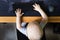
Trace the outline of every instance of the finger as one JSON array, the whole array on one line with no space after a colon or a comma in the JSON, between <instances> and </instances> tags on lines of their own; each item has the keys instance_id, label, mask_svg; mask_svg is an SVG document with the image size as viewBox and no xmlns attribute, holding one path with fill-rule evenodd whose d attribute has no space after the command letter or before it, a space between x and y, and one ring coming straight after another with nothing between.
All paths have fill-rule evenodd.
<instances>
[{"instance_id":1,"label":"finger","mask_svg":"<svg viewBox=\"0 0 60 40\"><path fill-rule=\"evenodd\" d=\"M18 7L17 11L21 11L20 7L19 9Z\"/></svg>"},{"instance_id":2,"label":"finger","mask_svg":"<svg viewBox=\"0 0 60 40\"><path fill-rule=\"evenodd\" d=\"M31 5L34 7L35 7L35 5Z\"/></svg>"},{"instance_id":3,"label":"finger","mask_svg":"<svg viewBox=\"0 0 60 40\"><path fill-rule=\"evenodd\" d=\"M37 4L38 3L35 3L35 7Z\"/></svg>"},{"instance_id":4,"label":"finger","mask_svg":"<svg viewBox=\"0 0 60 40\"><path fill-rule=\"evenodd\" d=\"M32 6L35 7L38 5L40 5L36 3Z\"/></svg>"},{"instance_id":5,"label":"finger","mask_svg":"<svg viewBox=\"0 0 60 40\"><path fill-rule=\"evenodd\" d=\"M16 10L15 13L17 16Z\"/></svg>"},{"instance_id":6,"label":"finger","mask_svg":"<svg viewBox=\"0 0 60 40\"><path fill-rule=\"evenodd\" d=\"M24 14L23 12L22 15Z\"/></svg>"},{"instance_id":7,"label":"finger","mask_svg":"<svg viewBox=\"0 0 60 40\"><path fill-rule=\"evenodd\" d=\"M21 13L22 10L19 8L18 7L17 12Z\"/></svg>"},{"instance_id":8,"label":"finger","mask_svg":"<svg viewBox=\"0 0 60 40\"><path fill-rule=\"evenodd\" d=\"M20 14L22 10L23 9L19 9Z\"/></svg>"},{"instance_id":9,"label":"finger","mask_svg":"<svg viewBox=\"0 0 60 40\"><path fill-rule=\"evenodd\" d=\"M37 4L36 2L35 4Z\"/></svg>"},{"instance_id":10,"label":"finger","mask_svg":"<svg viewBox=\"0 0 60 40\"><path fill-rule=\"evenodd\" d=\"M35 6L38 6L40 4L35 3Z\"/></svg>"},{"instance_id":11,"label":"finger","mask_svg":"<svg viewBox=\"0 0 60 40\"><path fill-rule=\"evenodd\" d=\"M23 12L22 14L24 14Z\"/></svg>"},{"instance_id":12,"label":"finger","mask_svg":"<svg viewBox=\"0 0 60 40\"><path fill-rule=\"evenodd\" d=\"M17 9L16 10L17 12Z\"/></svg>"},{"instance_id":13,"label":"finger","mask_svg":"<svg viewBox=\"0 0 60 40\"><path fill-rule=\"evenodd\" d=\"M20 10L22 9L18 8L19 11L22 11Z\"/></svg>"},{"instance_id":14,"label":"finger","mask_svg":"<svg viewBox=\"0 0 60 40\"><path fill-rule=\"evenodd\" d=\"M17 11L21 11L21 9L19 8L17 9L15 10Z\"/></svg>"},{"instance_id":15,"label":"finger","mask_svg":"<svg viewBox=\"0 0 60 40\"><path fill-rule=\"evenodd\" d=\"M19 16L21 16L25 13L23 13Z\"/></svg>"},{"instance_id":16,"label":"finger","mask_svg":"<svg viewBox=\"0 0 60 40\"><path fill-rule=\"evenodd\" d=\"M36 6L37 4L38 3L33 4Z\"/></svg>"},{"instance_id":17,"label":"finger","mask_svg":"<svg viewBox=\"0 0 60 40\"><path fill-rule=\"evenodd\" d=\"M16 16L17 14L17 12L15 11Z\"/></svg>"},{"instance_id":18,"label":"finger","mask_svg":"<svg viewBox=\"0 0 60 40\"><path fill-rule=\"evenodd\" d=\"M15 12L16 14L16 11Z\"/></svg>"},{"instance_id":19,"label":"finger","mask_svg":"<svg viewBox=\"0 0 60 40\"><path fill-rule=\"evenodd\" d=\"M16 9L15 13L18 12L18 9Z\"/></svg>"}]
</instances>

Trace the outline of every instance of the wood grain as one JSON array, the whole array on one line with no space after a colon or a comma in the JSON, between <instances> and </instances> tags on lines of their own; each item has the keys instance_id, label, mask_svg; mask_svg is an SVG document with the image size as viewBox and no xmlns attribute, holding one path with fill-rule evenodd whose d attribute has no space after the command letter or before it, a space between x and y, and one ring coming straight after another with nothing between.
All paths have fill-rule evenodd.
<instances>
[{"instance_id":1,"label":"wood grain","mask_svg":"<svg viewBox=\"0 0 60 40\"><path fill-rule=\"evenodd\" d=\"M15 23L16 21L16 16L0 16L0 24L2 22L6 23L4 22L9 23ZM41 16L23 16L22 19L23 22L32 22L30 21L39 20L37 19L41 20ZM55 22L60 23L60 16L50 16L52 17L48 17L48 22L57 23Z\"/></svg>"}]
</instances>

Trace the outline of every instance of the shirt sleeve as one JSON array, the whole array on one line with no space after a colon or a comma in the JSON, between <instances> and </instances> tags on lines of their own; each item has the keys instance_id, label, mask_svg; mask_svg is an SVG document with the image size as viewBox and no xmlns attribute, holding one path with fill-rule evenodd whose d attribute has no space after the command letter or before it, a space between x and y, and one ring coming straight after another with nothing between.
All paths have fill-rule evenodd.
<instances>
[{"instance_id":1,"label":"shirt sleeve","mask_svg":"<svg viewBox=\"0 0 60 40\"><path fill-rule=\"evenodd\" d=\"M25 28L26 23L23 22L21 25L22 25L22 28L17 28L21 33L27 36L26 27Z\"/></svg>"},{"instance_id":2,"label":"shirt sleeve","mask_svg":"<svg viewBox=\"0 0 60 40\"><path fill-rule=\"evenodd\" d=\"M26 28L21 28L19 29L17 28L21 33L27 36Z\"/></svg>"}]
</instances>

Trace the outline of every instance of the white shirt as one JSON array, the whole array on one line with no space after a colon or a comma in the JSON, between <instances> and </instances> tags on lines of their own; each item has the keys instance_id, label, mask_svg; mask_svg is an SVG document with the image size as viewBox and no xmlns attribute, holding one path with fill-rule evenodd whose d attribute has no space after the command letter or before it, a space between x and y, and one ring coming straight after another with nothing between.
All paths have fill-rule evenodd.
<instances>
[{"instance_id":1,"label":"white shirt","mask_svg":"<svg viewBox=\"0 0 60 40\"><path fill-rule=\"evenodd\" d=\"M22 28L17 28L20 32L27 36L26 28L25 27L26 23L24 22L22 22L21 26L22 24Z\"/></svg>"}]
</instances>

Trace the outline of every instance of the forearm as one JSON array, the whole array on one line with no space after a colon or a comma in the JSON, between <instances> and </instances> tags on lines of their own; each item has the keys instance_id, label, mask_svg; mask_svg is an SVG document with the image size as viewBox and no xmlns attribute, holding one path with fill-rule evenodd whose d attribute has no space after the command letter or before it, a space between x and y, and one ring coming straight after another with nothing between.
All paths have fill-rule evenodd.
<instances>
[{"instance_id":1,"label":"forearm","mask_svg":"<svg viewBox=\"0 0 60 40\"><path fill-rule=\"evenodd\" d=\"M43 19L48 19L48 18L45 12L40 8L40 10L38 11L41 15Z\"/></svg>"},{"instance_id":2,"label":"forearm","mask_svg":"<svg viewBox=\"0 0 60 40\"><path fill-rule=\"evenodd\" d=\"M16 19L16 27L18 28L22 28L21 25L21 17L17 16Z\"/></svg>"},{"instance_id":3,"label":"forearm","mask_svg":"<svg viewBox=\"0 0 60 40\"><path fill-rule=\"evenodd\" d=\"M41 13L42 19L40 23L41 28L42 26L42 30L44 28L48 21L48 17L42 9L39 10L40 15Z\"/></svg>"}]
</instances>

